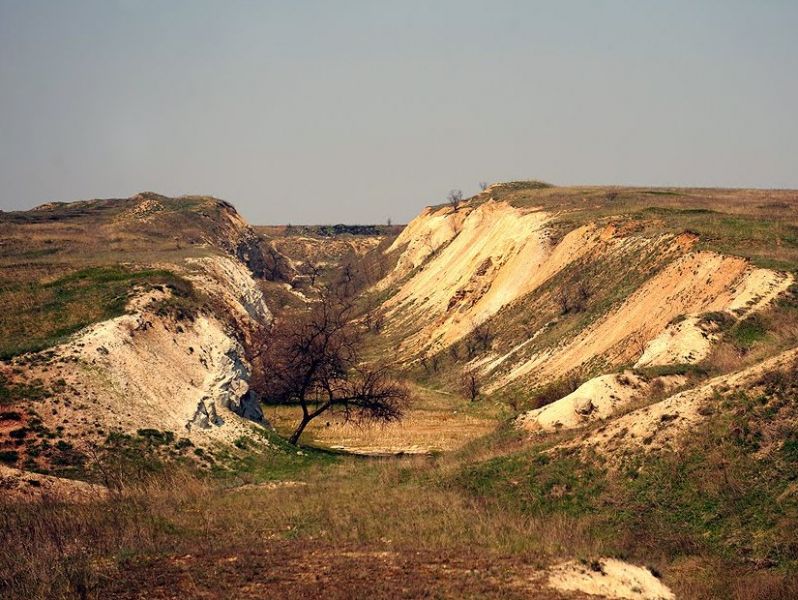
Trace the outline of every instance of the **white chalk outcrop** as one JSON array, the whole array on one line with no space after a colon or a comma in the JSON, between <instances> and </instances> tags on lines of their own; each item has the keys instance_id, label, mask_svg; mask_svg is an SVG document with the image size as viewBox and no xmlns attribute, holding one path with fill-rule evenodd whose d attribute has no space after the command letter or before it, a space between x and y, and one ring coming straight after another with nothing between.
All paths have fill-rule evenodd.
<instances>
[{"instance_id":1,"label":"white chalk outcrop","mask_svg":"<svg viewBox=\"0 0 798 600\"><path fill-rule=\"evenodd\" d=\"M535 387L584 367L599 364L609 368L637 362L638 367L698 362L707 356L717 336L700 318L705 312L724 311L735 319L766 307L795 281L791 275L754 267L746 259L693 249L697 238L686 234L645 237L616 224L586 224L571 230L560 239L552 240L551 224L556 215L545 210L516 208L505 202L490 200L475 206L428 208L412 221L387 251L399 253L395 267L375 288L391 293L382 305L388 326L386 331L401 338L397 355L405 362L434 354L461 340L504 309L529 310L518 304L521 298L536 293L566 268L601 257L617 264L622 278L624 263L642 254L656 259L661 264L643 284L584 327L556 342L536 347L536 339L549 325L533 331L502 354L487 352L471 361L483 379L483 390L488 394L512 384Z\"/></svg>"},{"instance_id":2,"label":"white chalk outcrop","mask_svg":"<svg viewBox=\"0 0 798 600\"><path fill-rule=\"evenodd\" d=\"M203 310L190 317L181 317L157 309L171 292L154 290L138 294L128 305L128 314L90 326L56 350L59 358L75 366L63 372L67 384L78 391L80 401L58 406L58 421L68 421L74 430L89 432L93 429L131 431L149 428L172 432L200 443L212 440L231 441L250 431L253 424L266 425L258 399L249 389L250 370L241 341L243 334L240 325L269 322L271 316L258 287L246 267L231 257L216 256L190 261L190 270L183 274L203 293L214 298L215 305L226 312Z\"/></svg>"},{"instance_id":3,"label":"white chalk outcrop","mask_svg":"<svg viewBox=\"0 0 798 600\"><path fill-rule=\"evenodd\" d=\"M614 558L603 558L588 564L575 561L570 561L551 568L548 582L549 586L560 591L577 592L613 599L634 600L675 600L675 594L647 568L635 565Z\"/></svg>"},{"instance_id":4,"label":"white chalk outcrop","mask_svg":"<svg viewBox=\"0 0 798 600\"><path fill-rule=\"evenodd\" d=\"M575 391L552 403L521 415L517 420L517 426L530 430L554 431L561 429L571 429L585 425L592 421L609 418L622 408L645 397L650 391L650 383L631 373L603 375L589 380L580 386Z\"/></svg>"}]
</instances>

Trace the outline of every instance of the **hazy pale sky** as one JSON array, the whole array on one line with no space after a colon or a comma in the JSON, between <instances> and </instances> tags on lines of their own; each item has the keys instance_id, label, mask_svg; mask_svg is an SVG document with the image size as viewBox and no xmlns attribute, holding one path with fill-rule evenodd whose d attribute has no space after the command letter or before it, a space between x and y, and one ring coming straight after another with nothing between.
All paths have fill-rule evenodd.
<instances>
[{"instance_id":1,"label":"hazy pale sky","mask_svg":"<svg viewBox=\"0 0 798 600\"><path fill-rule=\"evenodd\" d=\"M233 202L251 223L362 223L409 220L424 205L441 202L451 187L473 194L479 182L536 178L560 184L621 184L798 187L798 2L773 0L479 1L295 1L0 0L0 210L25 209L47 201L129 196L145 189L167 194L211 194Z\"/></svg>"}]
</instances>

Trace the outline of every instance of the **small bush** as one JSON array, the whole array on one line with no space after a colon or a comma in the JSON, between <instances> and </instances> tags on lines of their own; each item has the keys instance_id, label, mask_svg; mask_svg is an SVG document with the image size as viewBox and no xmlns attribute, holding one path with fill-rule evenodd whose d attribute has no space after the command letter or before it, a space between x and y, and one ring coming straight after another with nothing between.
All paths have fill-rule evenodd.
<instances>
[{"instance_id":1,"label":"small bush","mask_svg":"<svg viewBox=\"0 0 798 600\"><path fill-rule=\"evenodd\" d=\"M757 342L765 338L767 334L766 326L761 316L754 314L740 321L731 331L733 341L739 348L748 349Z\"/></svg>"},{"instance_id":2,"label":"small bush","mask_svg":"<svg viewBox=\"0 0 798 600\"><path fill-rule=\"evenodd\" d=\"M699 318L698 324L705 326L715 326L722 330L729 328L735 323L734 317L725 311L713 311L702 314Z\"/></svg>"},{"instance_id":3,"label":"small bush","mask_svg":"<svg viewBox=\"0 0 798 600\"><path fill-rule=\"evenodd\" d=\"M19 453L14 450L0 450L0 463L11 464L15 464L19 459Z\"/></svg>"},{"instance_id":4,"label":"small bush","mask_svg":"<svg viewBox=\"0 0 798 600\"><path fill-rule=\"evenodd\" d=\"M542 388L533 395L533 408L539 408L548 405L575 391L581 383L581 379L574 375L563 378L549 384Z\"/></svg>"},{"instance_id":5,"label":"small bush","mask_svg":"<svg viewBox=\"0 0 798 600\"><path fill-rule=\"evenodd\" d=\"M174 433L170 431L160 431L156 429L146 428L137 430L137 435L155 445L161 445L172 444L174 441Z\"/></svg>"}]
</instances>

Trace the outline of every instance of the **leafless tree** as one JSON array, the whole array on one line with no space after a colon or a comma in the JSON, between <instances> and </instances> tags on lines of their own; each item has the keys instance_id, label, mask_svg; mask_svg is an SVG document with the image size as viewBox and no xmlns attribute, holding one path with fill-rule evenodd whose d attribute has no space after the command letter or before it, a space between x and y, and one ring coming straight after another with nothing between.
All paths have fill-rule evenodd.
<instances>
[{"instance_id":1,"label":"leafless tree","mask_svg":"<svg viewBox=\"0 0 798 600\"><path fill-rule=\"evenodd\" d=\"M556 301L560 309L560 312L563 316L571 311L571 301L569 296L568 291L565 286L559 288L556 295Z\"/></svg>"},{"instance_id":2,"label":"leafless tree","mask_svg":"<svg viewBox=\"0 0 798 600\"><path fill-rule=\"evenodd\" d=\"M449 347L449 352L451 359L455 362L459 361L460 357L459 352L459 347L457 343L453 344Z\"/></svg>"},{"instance_id":3,"label":"leafless tree","mask_svg":"<svg viewBox=\"0 0 798 600\"><path fill-rule=\"evenodd\" d=\"M468 359L474 358L478 352L483 352L489 349L493 340L493 333L487 323L483 323L473 328L472 334L465 340L466 352Z\"/></svg>"},{"instance_id":4,"label":"leafless tree","mask_svg":"<svg viewBox=\"0 0 798 600\"><path fill-rule=\"evenodd\" d=\"M463 192L458 189L452 189L447 196L447 200L449 204L455 212L458 208L459 204L463 198Z\"/></svg>"},{"instance_id":5,"label":"leafless tree","mask_svg":"<svg viewBox=\"0 0 798 600\"><path fill-rule=\"evenodd\" d=\"M307 275L310 280L311 286L315 286L317 279L322 275L323 271L322 267L316 263L312 261L308 261L302 264L302 270L303 274Z\"/></svg>"},{"instance_id":6,"label":"leafless tree","mask_svg":"<svg viewBox=\"0 0 798 600\"><path fill-rule=\"evenodd\" d=\"M489 186L488 182L483 181L479 182L480 191L485 191Z\"/></svg>"},{"instance_id":7,"label":"leafless tree","mask_svg":"<svg viewBox=\"0 0 798 600\"><path fill-rule=\"evenodd\" d=\"M350 298L354 296L358 288L360 282L358 279L358 272L351 262L347 262L341 267L339 276L335 282L336 289L335 294L340 297L346 298Z\"/></svg>"},{"instance_id":8,"label":"leafless tree","mask_svg":"<svg viewBox=\"0 0 798 600\"><path fill-rule=\"evenodd\" d=\"M464 372L463 385L462 389L465 396L469 398L472 403L479 397L481 392L479 379L475 369L470 369Z\"/></svg>"},{"instance_id":9,"label":"leafless tree","mask_svg":"<svg viewBox=\"0 0 798 600\"><path fill-rule=\"evenodd\" d=\"M473 334L478 346L481 351L487 351L490 347L493 341L494 335L490 326L486 323L482 323L474 329Z\"/></svg>"},{"instance_id":10,"label":"leafless tree","mask_svg":"<svg viewBox=\"0 0 798 600\"><path fill-rule=\"evenodd\" d=\"M628 344L631 349L633 357L637 357L639 359L644 354L649 342L655 335L653 330L642 329L635 332L628 337Z\"/></svg>"},{"instance_id":11,"label":"leafless tree","mask_svg":"<svg viewBox=\"0 0 798 600\"><path fill-rule=\"evenodd\" d=\"M290 266L285 256L283 255L270 243L265 246L264 251L264 275L267 280L278 282L288 281L290 278Z\"/></svg>"},{"instance_id":12,"label":"leafless tree","mask_svg":"<svg viewBox=\"0 0 798 600\"><path fill-rule=\"evenodd\" d=\"M351 303L326 289L311 311L277 323L271 332L262 354L263 394L267 402L282 404L298 404L302 410L302 418L288 441L296 445L309 422L326 411L333 409L340 411L345 420L388 422L400 419L407 396L406 389L391 378L383 366L364 366L361 361L362 332L351 320L353 309Z\"/></svg>"},{"instance_id":13,"label":"leafless tree","mask_svg":"<svg viewBox=\"0 0 798 600\"><path fill-rule=\"evenodd\" d=\"M586 310L587 306L589 300L592 295L592 291L588 283L584 280L580 280L577 284L576 290L578 299L582 307L582 310Z\"/></svg>"}]
</instances>

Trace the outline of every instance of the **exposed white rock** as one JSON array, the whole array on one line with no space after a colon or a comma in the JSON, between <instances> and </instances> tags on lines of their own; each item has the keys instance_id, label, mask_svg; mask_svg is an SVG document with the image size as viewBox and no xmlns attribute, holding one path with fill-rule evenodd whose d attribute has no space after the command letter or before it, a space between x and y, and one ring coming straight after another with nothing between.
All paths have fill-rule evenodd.
<instances>
[{"instance_id":1,"label":"exposed white rock","mask_svg":"<svg viewBox=\"0 0 798 600\"><path fill-rule=\"evenodd\" d=\"M549 586L562 591L572 591L614 599L637 600L675 600L674 593L646 568L615 559L607 558L596 561L590 565L572 561L553 567L550 571Z\"/></svg>"},{"instance_id":2,"label":"exposed white rock","mask_svg":"<svg viewBox=\"0 0 798 600\"><path fill-rule=\"evenodd\" d=\"M527 412L518 418L517 424L524 429L550 431L558 429L570 429L584 425L589 421L610 417L620 409L635 400L643 397L649 392L650 384L632 373L604 375L591 379L583 384L573 392L556 401L541 408Z\"/></svg>"},{"instance_id":3,"label":"exposed white rock","mask_svg":"<svg viewBox=\"0 0 798 600\"><path fill-rule=\"evenodd\" d=\"M96 429L132 432L146 428L175 432L200 444L211 440L230 441L250 432L254 422L267 427L258 399L249 389L250 370L237 326L268 322L272 318L261 293L246 267L231 258L219 256L192 260L189 278L200 291L215 299L215 305L229 312L218 315L203 311L191 317L182 318L162 314L157 308L170 292L154 290L137 294L128 304L128 314L89 326L56 350L62 359L78 362L69 375L69 385L75 389L82 402L61 404L58 408L58 420L68 420L77 432L80 423L93 424Z\"/></svg>"}]
</instances>

